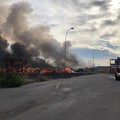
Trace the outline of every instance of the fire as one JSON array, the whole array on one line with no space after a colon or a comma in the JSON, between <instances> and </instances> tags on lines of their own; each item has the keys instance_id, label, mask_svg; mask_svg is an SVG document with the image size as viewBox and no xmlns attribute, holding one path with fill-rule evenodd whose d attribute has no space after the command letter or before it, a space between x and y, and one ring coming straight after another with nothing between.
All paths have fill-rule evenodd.
<instances>
[{"instance_id":1,"label":"fire","mask_svg":"<svg viewBox=\"0 0 120 120\"><path fill-rule=\"evenodd\" d=\"M68 67L66 67L65 70L65 72L70 73L72 73L70 68Z\"/></svg>"},{"instance_id":2,"label":"fire","mask_svg":"<svg viewBox=\"0 0 120 120\"><path fill-rule=\"evenodd\" d=\"M21 68L23 69L18 68L11 67L7 68L0 68L1 73L2 72L9 71L11 73L17 73L30 74L41 74L54 73L72 73L70 68L69 67L63 68L48 68L50 67L42 68L38 68L26 67Z\"/></svg>"}]
</instances>

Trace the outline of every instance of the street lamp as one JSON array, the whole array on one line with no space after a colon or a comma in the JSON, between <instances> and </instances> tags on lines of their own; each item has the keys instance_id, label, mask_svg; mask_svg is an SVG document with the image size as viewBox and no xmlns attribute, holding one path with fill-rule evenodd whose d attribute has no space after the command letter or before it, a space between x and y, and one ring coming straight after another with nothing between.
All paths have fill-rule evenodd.
<instances>
[{"instance_id":1,"label":"street lamp","mask_svg":"<svg viewBox=\"0 0 120 120\"><path fill-rule=\"evenodd\" d=\"M73 27L69 29L68 29L65 35L65 68L66 66L66 60L67 56L66 53L66 41L67 35L70 30L75 29Z\"/></svg>"},{"instance_id":2,"label":"street lamp","mask_svg":"<svg viewBox=\"0 0 120 120\"><path fill-rule=\"evenodd\" d=\"M93 72L94 70L94 54L95 50L93 48Z\"/></svg>"},{"instance_id":3,"label":"street lamp","mask_svg":"<svg viewBox=\"0 0 120 120\"><path fill-rule=\"evenodd\" d=\"M93 71L95 71L95 49L93 49ZM98 50L103 50L103 47L102 47Z\"/></svg>"}]
</instances>

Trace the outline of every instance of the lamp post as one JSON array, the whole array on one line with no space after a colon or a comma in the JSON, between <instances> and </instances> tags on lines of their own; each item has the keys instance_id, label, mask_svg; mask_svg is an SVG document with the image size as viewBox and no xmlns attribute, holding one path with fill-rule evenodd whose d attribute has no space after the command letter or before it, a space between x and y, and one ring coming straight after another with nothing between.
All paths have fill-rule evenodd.
<instances>
[{"instance_id":1,"label":"lamp post","mask_svg":"<svg viewBox=\"0 0 120 120\"><path fill-rule=\"evenodd\" d=\"M95 71L95 49L93 49L93 71ZM98 50L103 50L103 47L102 47Z\"/></svg>"},{"instance_id":2,"label":"lamp post","mask_svg":"<svg viewBox=\"0 0 120 120\"><path fill-rule=\"evenodd\" d=\"M95 50L93 48L93 72L94 70L94 56L95 58L94 54Z\"/></svg>"},{"instance_id":3,"label":"lamp post","mask_svg":"<svg viewBox=\"0 0 120 120\"><path fill-rule=\"evenodd\" d=\"M75 29L73 27L69 29L68 29L65 35L65 68L66 66L66 60L67 56L66 51L67 53L66 48L66 43L67 35L70 30Z\"/></svg>"}]
</instances>

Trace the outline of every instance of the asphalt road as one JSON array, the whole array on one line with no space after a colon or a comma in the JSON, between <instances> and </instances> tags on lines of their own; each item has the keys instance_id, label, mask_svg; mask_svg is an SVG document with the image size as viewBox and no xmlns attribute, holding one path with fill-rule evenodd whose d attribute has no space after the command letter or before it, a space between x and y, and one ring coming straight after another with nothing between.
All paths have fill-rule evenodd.
<instances>
[{"instance_id":1,"label":"asphalt road","mask_svg":"<svg viewBox=\"0 0 120 120\"><path fill-rule=\"evenodd\" d=\"M76 77L68 79L51 80L51 81L40 83L36 83L24 86L18 88L6 89L0 89L0 120L120 120L120 81L115 81L113 76L110 74L100 74L96 75L93 75Z\"/></svg>"}]
</instances>

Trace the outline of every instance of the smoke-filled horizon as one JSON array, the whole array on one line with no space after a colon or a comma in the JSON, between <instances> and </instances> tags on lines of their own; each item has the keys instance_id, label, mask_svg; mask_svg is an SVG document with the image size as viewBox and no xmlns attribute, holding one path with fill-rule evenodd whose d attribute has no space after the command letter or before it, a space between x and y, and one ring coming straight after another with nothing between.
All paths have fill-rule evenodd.
<instances>
[{"instance_id":1,"label":"smoke-filled horizon","mask_svg":"<svg viewBox=\"0 0 120 120\"><path fill-rule=\"evenodd\" d=\"M42 61L42 63L46 64L50 64L56 66L64 66L64 61L65 49L64 45L63 45L55 39L54 38L51 34L50 36L50 27L45 25L40 25L32 26L31 28L31 25L29 21L30 18L28 17L29 15L33 10L30 4L26 2L17 2L19 3L15 3L7 7L7 9L4 14L0 12L0 20L1 18L0 25L1 32L0 39L0 55L1 59L7 52L8 54L8 45L9 47L9 52L13 57L20 58L24 58L28 63L33 61L38 63ZM79 62L75 54L70 51L69 48L71 45L71 43L67 41L67 65L70 67L74 67L80 65L84 65L84 62ZM0 8L4 10L5 5L5 1L1 1Z\"/></svg>"}]
</instances>

